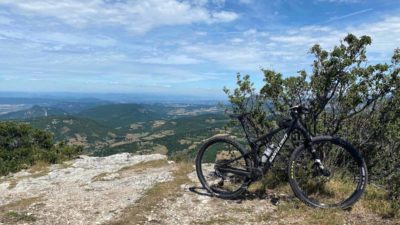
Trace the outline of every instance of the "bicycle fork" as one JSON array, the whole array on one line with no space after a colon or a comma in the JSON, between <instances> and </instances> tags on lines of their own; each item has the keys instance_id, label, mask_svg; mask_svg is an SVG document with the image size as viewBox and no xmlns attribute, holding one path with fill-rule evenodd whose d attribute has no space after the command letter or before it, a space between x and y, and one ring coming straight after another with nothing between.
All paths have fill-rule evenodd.
<instances>
[{"instance_id":1,"label":"bicycle fork","mask_svg":"<svg viewBox=\"0 0 400 225\"><path fill-rule=\"evenodd\" d=\"M312 145L308 147L311 148L312 158L313 156L314 162L314 166L316 169L316 175L320 175L321 174L326 177L328 177L332 174L331 173L328 168L326 168L323 164L321 160L321 157L318 151L317 151Z\"/></svg>"}]
</instances>

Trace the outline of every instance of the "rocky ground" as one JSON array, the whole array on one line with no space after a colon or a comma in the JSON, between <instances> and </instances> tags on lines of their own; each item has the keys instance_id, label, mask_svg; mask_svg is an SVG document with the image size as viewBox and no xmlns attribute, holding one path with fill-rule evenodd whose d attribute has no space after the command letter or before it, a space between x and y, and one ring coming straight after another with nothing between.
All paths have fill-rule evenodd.
<instances>
[{"instance_id":1,"label":"rocky ground","mask_svg":"<svg viewBox=\"0 0 400 225\"><path fill-rule=\"evenodd\" d=\"M175 164L166 162L166 156L157 154L144 156L135 156L125 153L106 157L93 157L83 156L76 160L63 165L56 165L42 171L33 172L23 171L6 178L0 184L0 223L7 224L75 224L102 224L118 216L121 210L135 203L146 191L158 182L164 182L172 179L171 170ZM155 165L147 163L153 161Z\"/></svg>"},{"instance_id":2,"label":"rocky ground","mask_svg":"<svg viewBox=\"0 0 400 225\"><path fill-rule=\"evenodd\" d=\"M107 157L92 157L84 156L68 163L39 170L23 171L8 177L0 178L0 224L152 224L400 224L400 220L386 219L365 209L362 202L351 210L318 210L307 207L293 197L290 192L270 190L262 196L248 193L240 200L225 200L209 197L199 186L193 165L185 163L175 163L167 160L166 156L158 154L142 156L135 156L124 153Z\"/></svg>"}]
</instances>

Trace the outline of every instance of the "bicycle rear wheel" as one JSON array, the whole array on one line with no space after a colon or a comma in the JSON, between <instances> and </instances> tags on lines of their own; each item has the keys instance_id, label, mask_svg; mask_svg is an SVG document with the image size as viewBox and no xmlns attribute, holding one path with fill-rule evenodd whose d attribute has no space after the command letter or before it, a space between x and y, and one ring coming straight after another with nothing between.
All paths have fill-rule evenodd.
<instances>
[{"instance_id":1,"label":"bicycle rear wheel","mask_svg":"<svg viewBox=\"0 0 400 225\"><path fill-rule=\"evenodd\" d=\"M196 158L196 170L199 180L204 188L209 192L218 197L231 199L240 195L247 187L250 182L245 173L249 174L249 170L251 163L249 159L245 154L245 152L238 143L226 137L215 137L210 139L201 146ZM244 173L242 174L229 172L228 170L232 170Z\"/></svg>"},{"instance_id":2,"label":"bicycle rear wheel","mask_svg":"<svg viewBox=\"0 0 400 225\"><path fill-rule=\"evenodd\" d=\"M349 143L341 139L328 136L314 137L311 144L318 154L324 169L322 170L316 163L311 151L303 146L298 147L292 154L289 165L289 182L296 196L305 203L313 207L326 208L347 208L354 204L361 196L366 187L367 181L367 169L364 161L359 152Z\"/></svg>"}]
</instances>

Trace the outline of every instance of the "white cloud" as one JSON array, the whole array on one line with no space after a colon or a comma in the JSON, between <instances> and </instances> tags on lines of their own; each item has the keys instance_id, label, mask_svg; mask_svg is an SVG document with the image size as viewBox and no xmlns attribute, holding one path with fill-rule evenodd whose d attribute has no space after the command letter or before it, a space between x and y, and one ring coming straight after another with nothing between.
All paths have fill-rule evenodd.
<instances>
[{"instance_id":1,"label":"white cloud","mask_svg":"<svg viewBox=\"0 0 400 225\"><path fill-rule=\"evenodd\" d=\"M51 20L60 22L47 30L22 23L14 23L2 26L0 30L0 56L1 60L0 65L4 73L15 75L21 80L32 75L34 71L40 71L44 74L33 78L38 78L68 81L72 84L78 86L88 81L102 81L106 90L108 83L118 87L126 86L127 91L136 84L148 85L159 84L176 88L176 83L185 86L184 82L217 81L208 83L216 86L230 83L236 71L258 76L260 67L275 69L287 76L295 75L297 70L310 68L313 57L307 54L312 44L319 43L325 48L330 48L349 33L360 35L366 34L372 36L374 42L367 52L374 54L368 58L381 62L389 60L394 48L400 46L400 16L386 17L354 26L345 26L337 27L333 24L328 24L298 27L281 27L261 30L260 26L239 26L235 23L229 31L223 26L217 28L201 26L179 29L170 29L155 33L151 32L143 36L126 38L121 32L111 33L109 29L90 29L96 26L118 26L136 33L142 33L160 26L199 23L210 24L235 20L238 14L210 7L211 0L199 0L195 1L175 0L122 1L106 4L99 0L60 0L56 1L44 0L32 0L28 1L16 0L0 0L0 6L7 4L11 9L9 14L19 14L11 17L19 22L28 19L43 24ZM77 27L84 27L88 29L72 29L64 23ZM93 84L94 91L98 86Z\"/></svg>"},{"instance_id":2,"label":"white cloud","mask_svg":"<svg viewBox=\"0 0 400 225\"><path fill-rule=\"evenodd\" d=\"M368 9L361 10L350 13L345 15L339 16L335 16L330 18L327 22L330 22L344 19L358 15L363 14L365 13L373 10L372 8L368 8Z\"/></svg>"},{"instance_id":3,"label":"white cloud","mask_svg":"<svg viewBox=\"0 0 400 225\"><path fill-rule=\"evenodd\" d=\"M190 55L211 63L217 64L219 68L223 68L239 72L248 73L256 73L260 67L275 69L287 75L294 75L299 69L309 69L312 62L312 56L308 54L310 49L314 44L319 43L324 48L330 49L335 45L349 33L357 35L368 35L372 37L373 41L372 46L369 46L367 50L370 62L372 63L389 61L394 49L400 46L400 17L395 16L391 16L372 23L366 23L356 26L339 27L327 26L306 26L297 28L293 28L275 33L271 32L262 32L252 29L247 30L240 34L234 33L224 34L231 36L222 42L206 43L194 43L184 46L176 50L184 54Z\"/></svg>"},{"instance_id":4,"label":"white cloud","mask_svg":"<svg viewBox=\"0 0 400 225\"><path fill-rule=\"evenodd\" d=\"M222 43L218 44L199 44L185 47L180 50L186 53L223 66L223 67L238 71L244 70L249 71L249 70L254 71L259 69L259 65L260 67L265 60L263 52L263 49L259 49L258 46L251 46L251 43L246 43L242 45L231 45L227 43Z\"/></svg>"},{"instance_id":5,"label":"white cloud","mask_svg":"<svg viewBox=\"0 0 400 225\"><path fill-rule=\"evenodd\" d=\"M58 45L79 46L92 47L90 46L99 47L108 47L112 46L116 44L116 40L106 36L96 35L77 34L64 32L34 32L26 31L11 29L0 29L0 38L24 41L28 43L39 43L53 45Z\"/></svg>"},{"instance_id":6,"label":"white cloud","mask_svg":"<svg viewBox=\"0 0 400 225\"><path fill-rule=\"evenodd\" d=\"M221 10L219 11L212 11L207 8L204 1L199 1L195 4L184 1L172 0L120 1L112 2L108 2L101 0L89 0L85 1L77 0L32 0L28 1L22 0L2 0L0 4L13 8L15 12L30 17L35 17L40 16L44 18L55 18L62 22L76 27L99 26L121 26L130 31L139 34L144 33L156 27L172 25L185 25L195 23L220 23L233 21L239 17L236 13ZM221 4L224 2L219 0L217 4Z\"/></svg>"},{"instance_id":7,"label":"white cloud","mask_svg":"<svg viewBox=\"0 0 400 225\"><path fill-rule=\"evenodd\" d=\"M379 21L371 23L366 23L356 26L352 26L337 28L326 26L319 26L305 27L297 29L292 29L290 33L289 32L278 35L273 35L268 38L272 41L280 43L287 47L300 46L304 46L304 48L308 48L315 43L319 43L326 48L331 48L333 45L338 44L340 39L344 38L347 33L352 33L356 35L370 35L373 41L372 46L368 47L368 50L372 52L392 52L397 47L399 47L400 39L400 17L396 16L389 16L391 17L386 17Z\"/></svg>"},{"instance_id":8,"label":"white cloud","mask_svg":"<svg viewBox=\"0 0 400 225\"><path fill-rule=\"evenodd\" d=\"M148 64L152 64L171 65L182 65L197 64L202 62L202 61L188 56L186 55L168 55L170 56L160 57L147 57L136 60L134 61L141 63Z\"/></svg>"},{"instance_id":9,"label":"white cloud","mask_svg":"<svg viewBox=\"0 0 400 225\"><path fill-rule=\"evenodd\" d=\"M237 14L232 12L222 11L223 12L218 12L214 13L211 19L211 22L229 22L237 19L238 17L238 15Z\"/></svg>"}]
</instances>

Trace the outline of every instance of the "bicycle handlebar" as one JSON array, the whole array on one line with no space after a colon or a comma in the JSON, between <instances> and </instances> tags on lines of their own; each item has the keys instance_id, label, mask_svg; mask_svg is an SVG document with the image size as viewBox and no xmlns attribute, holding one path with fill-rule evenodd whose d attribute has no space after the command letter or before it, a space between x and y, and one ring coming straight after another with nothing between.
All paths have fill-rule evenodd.
<instances>
[{"instance_id":1,"label":"bicycle handlebar","mask_svg":"<svg viewBox=\"0 0 400 225\"><path fill-rule=\"evenodd\" d=\"M237 114L230 114L229 117L233 119L239 119L239 120L246 116L250 115L252 113L247 112L249 113Z\"/></svg>"},{"instance_id":2,"label":"bicycle handlebar","mask_svg":"<svg viewBox=\"0 0 400 225\"><path fill-rule=\"evenodd\" d=\"M292 115L294 114L292 113L296 113L297 115L301 114L305 114L310 113L310 110L304 106L299 104L291 107L289 109ZM236 119L241 120L245 117L252 114L249 112L245 112L247 113L237 114L230 114L229 117L233 119Z\"/></svg>"},{"instance_id":3,"label":"bicycle handlebar","mask_svg":"<svg viewBox=\"0 0 400 225\"><path fill-rule=\"evenodd\" d=\"M311 112L310 111L310 110L302 105L298 104L300 105L297 105L290 107L291 112L296 112L300 114L307 113Z\"/></svg>"}]
</instances>

